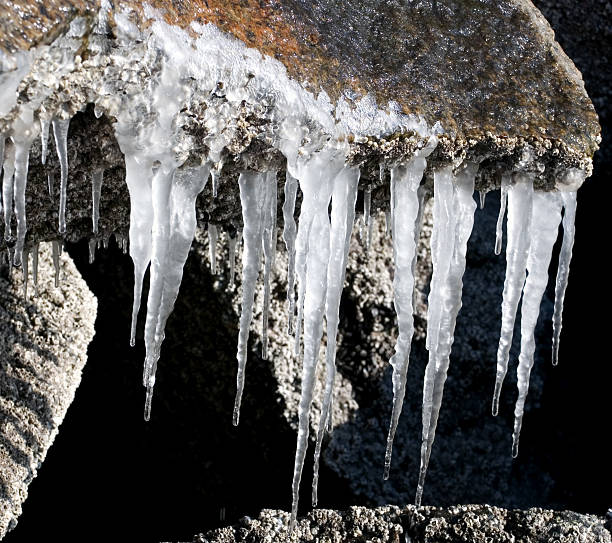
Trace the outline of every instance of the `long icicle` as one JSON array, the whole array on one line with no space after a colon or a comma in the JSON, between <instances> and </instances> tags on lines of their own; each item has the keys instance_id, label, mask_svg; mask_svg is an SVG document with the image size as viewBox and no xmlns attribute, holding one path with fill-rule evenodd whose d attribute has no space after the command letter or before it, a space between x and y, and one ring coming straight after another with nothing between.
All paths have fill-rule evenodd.
<instances>
[{"instance_id":1,"label":"long icicle","mask_svg":"<svg viewBox=\"0 0 612 543\"><path fill-rule=\"evenodd\" d=\"M548 273L553 247L558 236L558 231L561 220L562 198L558 193L547 193L537 192L533 198L532 227L531 241L527 265L528 273L524 288L521 310L521 349L517 374L518 398L515 405L512 456L516 457L518 453L519 441L525 402L528 393L530 374L534 363L535 341L535 330L540 310L541 301L548 282Z\"/></svg>"},{"instance_id":2,"label":"long icicle","mask_svg":"<svg viewBox=\"0 0 612 543\"><path fill-rule=\"evenodd\" d=\"M327 287L325 311L327 325L326 368L326 376L324 393L315 449L314 458L312 493L312 503L315 508L318 501L318 484L319 466L322 442L326 427L331 427L333 390L336 372L336 347L339 318L339 310L341 295L345 279L351 235L355 217L355 208L360 172L358 168L344 168L333 181L330 245L330 253L327 274Z\"/></svg>"},{"instance_id":3,"label":"long icicle","mask_svg":"<svg viewBox=\"0 0 612 543\"><path fill-rule=\"evenodd\" d=\"M513 333L518 306L525 282L527 262L530 243L533 197L533 177L525 174L518 174L514 184L508 187L508 206L507 229L506 262L506 272L503 293L501 333L497 353L497 360L496 379L492 405L492 415L497 416L499 407L499 402L503 381L507 372L509 356L512 343Z\"/></svg>"},{"instance_id":4,"label":"long icicle","mask_svg":"<svg viewBox=\"0 0 612 543\"><path fill-rule=\"evenodd\" d=\"M32 255L32 272L35 294L38 297L38 271L39 249L39 243L36 243L33 248Z\"/></svg>"},{"instance_id":5,"label":"long icicle","mask_svg":"<svg viewBox=\"0 0 612 543\"><path fill-rule=\"evenodd\" d=\"M170 241L170 217L171 213L170 196L175 170L174 166L161 164L151 180L151 200L153 215L151 231L151 249L149 279L149 287L144 335L146 356L143 371L143 384L146 388L144 417L147 422L150 418L152 396L155 382L155 375L151 372L159 357L158 347L155 336L159 315L167 263L168 249Z\"/></svg>"},{"instance_id":6,"label":"long icicle","mask_svg":"<svg viewBox=\"0 0 612 543\"><path fill-rule=\"evenodd\" d=\"M60 191L59 222L59 233L63 235L66 231L66 221L65 217L66 209L68 166L67 141L70 119L65 120L54 118L52 122L54 137L61 170Z\"/></svg>"},{"instance_id":7,"label":"long icicle","mask_svg":"<svg viewBox=\"0 0 612 543\"><path fill-rule=\"evenodd\" d=\"M151 273L151 288L156 294L151 305L147 304L147 324L150 328L145 328L145 337L147 349L147 373L145 409L145 417L150 419L152 398L157 366L160 356L162 343L165 337L165 328L167 320L174 307L182 281L183 271L195 233L197 223L195 205L196 198L204 188L209 175L209 166L202 166L197 168L186 168L177 170L173 175L166 171L158 181L154 179L154 185L164 181L163 177L167 178L170 185L169 196L167 202L167 212L162 210L159 216L168 228L166 237L159 237L157 245L154 239ZM155 205L162 204L166 196L166 188L155 194ZM162 264L158 267L154 264L157 259ZM157 268L154 279L153 268Z\"/></svg>"},{"instance_id":8,"label":"long icicle","mask_svg":"<svg viewBox=\"0 0 612 543\"><path fill-rule=\"evenodd\" d=\"M393 406L387 441L384 468L384 479L388 479L391 463L393 442L404 400L407 372L414 328L413 305L414 283L414 268L416 257L416 231L418 227L420 206L418 190L426 165L426 160L421 157L412 160L409 164L391 169L392 184L394 207L400 209L399 213L394 209L392 214L393 254L395 268L393 281L394 295L394 305L397 316L399 332L395 347L395 351L389 362L393 369L392 379L393 387Z\"/></svg>"},{"instance_id":9,"label":"long icicle","mask_svg":"<svg viewBox=\"0 0 612 543\"><path fill-rule=\"evenodd\" d=\"M301 476L308 444L310 409L312 402L317 364L321 343L327 286L327 272L330 250L330 225L328 213L334 179L342 166L335 168L333 162L325 152L310 159L298 176L303 195L298 232L298 239L305 250L302 268L305 273L298 274L300 291L303 292L303 312L304 344L301 394L298 411L298 433L293 476L292 491L293 498L290 525L291 532L296 522ZM307 230L307 239L304 240L303 228ZM303 224L302 215L309 218ZM301 251L297 252L296 259L296 270L298 266L297 257Z\"/></svg>"},{"instance_id":10,"label":"long icicle","mask_svg":"<svg viewBox=\"0 0 612 543\"><path fill-rule=\"evenodd\" d=\"M291 336L293 332L293 322L295 314L295 246L297 229L294 217L296 199L298 184L297 180L287 170L284 190L283 217L284 222L283 233L283 238L286 248L288 260L287 285L287 298L289 310L288 327L288 332Z\"/></svg>"},{"instance_id":11,"label":"long icicle","mask_svg":"<svg viewBox=\"0 0 612 543\"><path fill-rule=\"evenodd\" d=\"M262 243L263 243L264 265L264 299L262 313L262 359L267 361L268 355L268 322L270 299L270 273L272 268L275 255L276 238L277 192L276 172L267 172L265 181L266 201L264 205L264 219Z\"/></svg>"},{"instance_id":12,"label":"long icicle","mask_svg":"<svg viewBox=\"0 0 612 543\"><path fill-rule=\"evenodd\" d=\"M144 276L150 261L152 244L151 231L153 223L152 196L151 190L152 168L152 163L148 161L139 164L134 155L125 155L126 169L126 180L130 196L129 252L134 266L134 287L130 339L130 346L135 345L137 319L140 307Z\"/></svg>"},{"instance_id":13,"label":"long icicle","mask_svg":"<svg viewBox=\"0 0 612 543\"><path fill-rule=\"evenodd\" d=\"M48 148L48 143L50 123L49 120L45 120L41 119L40 122L41 132L40 137L41 135L41 162L44 166L46 163Z\"/></svg>"},{"instance_id":14,"label":"long icicle","mask_svg":"<svg viewBox=\"0 0 612 543\"><path fill-rule=\"evenodd\" d=\"M421 451L421 461L415 503L420 506L427 471L441 406L444 386L449 366L457 316L462 304L461 299L463 284L462 280L466 264L467 245L473 226L476 203L474 199L474 182L477 171L477 164L469 164L454 177L450 167L434 173L434 232L437 236L432 235L432 253L433 273L436 278L437 291L432 290L429 297L430 310L433 309L438 318L432 339L428 344L429 356L423 390L423 433ZM436 234L436 224L438 217L442 219L442 227ZM443 265L442 270L435 270L438 263ZM441 237L442 233L448 233L448 238Z\"/></svg>"},{"instance_id":15,"label":"long icicle","mask_svg":"<svg viewBox=\"0 0 612 543\"><path fill-rule=\"evenodd\" d=\"M560 251L558 269L556 278L554 311L553 322L552 364L557 366L559 349L560 337L562 326L562 316L565 294L568 282L570 264L571 260L575 234L575 223L577 196L576 191L561 193L564 208L563 227L563 239L562 246Z\"/></svg>"},{"instance_id":16,"label":"long icicle","mask_svg":"<svg viewBox=\"0 0 612 543\"><path fill-rule=\"evenodd\" d=\"M242 172L239 177L239 183L243 222L243 228L242 287L243 291L237 352L237 389L234 406L233 419L234 427L239 424L241 402L244 386L249 330L253 314L253 306L256 284L259 274L262 246L263 224L265 209L266 191L264 190L265 174L257 172Z\"/></svg>"}]
</instances>

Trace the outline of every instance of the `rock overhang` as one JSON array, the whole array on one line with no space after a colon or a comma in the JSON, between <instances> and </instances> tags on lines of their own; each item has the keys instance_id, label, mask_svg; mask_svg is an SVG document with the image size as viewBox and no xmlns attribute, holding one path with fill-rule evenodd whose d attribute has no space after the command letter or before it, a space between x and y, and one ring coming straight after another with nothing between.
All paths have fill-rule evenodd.
<instances>
[{"instance_id":1,"label":"rock overhang","mask_svg":"<svg viewBox=\"0 0 612 543\"><path fill-rule=\"evenodd\" d=\"M275 60L285 69L288 78L337 118L339 108L348 113L365 109L345 131L347 161L362 168L362 184L383 184L379 178L380 164L391 165L408 159L415 151L426 146L433 127L439 122L438 144L429 158L429 176L434 167L471 161L481 163L477 188L484 190L499 185L502 171L527 170L534 172L536 188L548 190L569 180L576 185L591 173L593 155L601 138L597 115L585 91L580 73L554 40L554 32L534 6L525 0L416 0L406 3L363 0L345 5L335 0L306 4L299 2L245 2L187 1L139 3L54 2L39 8L19 0L0 28L0 45L7 51L32 49L66 32L75 16L81 20L74 52L77 64L54 83L57 88L45 98L37 114L41 117L70 116L96 99L91 88L99 77L123 79L126 87L149 76L158 59L144 58L142 73L113 70L111 61L102 74L99 70L105 55L117 57L112 44L127 39L136 50L155 25L182 30L193 39L209 23L263 55L264 62ZM274 116L274 104L257 94L258 101L243 100L233 113L234 135L212 154L224 161L223 174L242 169L284 169L284 158L273 142L275 129L282 120ZM220 81L204 90L199 109L193 100L188 112L177 119L186 138L182 146L193 151L187 163L210 151L206 136L210 131L210 112L226 103L228 88ZM306 123L311 140L315 133L323 145L336 129L315 116ZM112 8L115 15L104 39L94 33L100 13ZM19 101L27 100L33 93L22 81ZM407 117L425 125L428 130L412 130ZM380 117L368 128L374 108ZM0 129L9 133L6 117ZM112 107L105 112L113 117Z\"/></svg>"}]
</instances>

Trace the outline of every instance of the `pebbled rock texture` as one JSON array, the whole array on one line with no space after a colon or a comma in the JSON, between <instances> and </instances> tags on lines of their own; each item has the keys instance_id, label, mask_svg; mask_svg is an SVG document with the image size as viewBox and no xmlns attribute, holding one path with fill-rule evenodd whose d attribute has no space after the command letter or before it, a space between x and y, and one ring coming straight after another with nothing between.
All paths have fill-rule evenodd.
<instances>
[{"instance_id":1,"label":"pebbled rock texture","mask_svg":"<svg viewBox=\"0 0 612 543\"><path fill-rule=\"evenodd\" d=\"M604 519L593 515L583 515L566 511L553 511L535 508L524 511L503 509L484 505L467 505L447 508L421 507L382 507L375 509L352 507L346 511L315 510L298 521L295 531L291 536L287 530L289 514L281 511L263 510L257 519L243 518L237 525L196 535L193 539L193 543L265 543L278 541L348 543L366 542L387 543L492 543L548 543L555 541L566 543L608 543L612 540L609 532L604 526Z\"/></svg>"},{"instance_id":2,"label":"pebbled rock texture","mask_svg":"<svg viewBox=\"0 0 612 543\"><path fill-rule=\"evenodd\" d=\"M38 295L34 295L34 287L30 279L28 300L24 301L21 274L16 273L9 277L2 273L0 279L0 539L15 526L28 492L28 485L36 475L56 435L81 379L81 372L87 359L87 347L93 337L97 303L67 255L60 256L60 285L56 288L53 283L55 274L50 247L43 246L40 254ZM0 273L6 271L6 266L0 266Z\"/></svg>"}]
</instances>

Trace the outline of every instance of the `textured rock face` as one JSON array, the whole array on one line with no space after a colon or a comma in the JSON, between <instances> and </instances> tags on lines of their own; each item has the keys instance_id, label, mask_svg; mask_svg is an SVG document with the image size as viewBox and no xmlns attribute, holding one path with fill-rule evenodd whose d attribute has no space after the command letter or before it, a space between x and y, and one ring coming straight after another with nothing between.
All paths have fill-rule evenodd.
<instances>
[{"instance_id":1,"label":"textured rock face","mask_svg":"<svg viewBox=\"0 0 612 543\"><path fill-rule=\"evenodd\" d=\"M429 170L444 163L481 162L477 189L499 184L499 171L517 168L536 171L536 187L551 188L572 167L588 171L600 137L597 116L585 92L579 72L560 49L548 24L528 1L418 1L410 3L363 0L346 5L328 0L306 5L293 2L152 2L164 10L167 22L186 28L191 21L210 22L284 65L289 75L315 94L324 89L334 104L340 96L350 107L363 108L366 92L385 110L421 115L430 127L439 120L445 132L429 161ZM0 19L0 45L8 52L45 43L54 45L37 60L33 72L19 85L18 105L45 95L34 116L46 121L55 115L64 118L86 108L87 104L99 100L106 115L96 120L91 107L72 121L69 133L68 239L82 239L90 234L89 183L94 169L106 169L102 200L102 235L124 231L127 221L127 193L125 189L123 157L116 143L112 124L116 113L105 101L104 92L128 93L159 77L160 65L147 59L138 40L122 50L116 25L103 38L93 31L98 2L48 2L44 7L21 0ZM236 180L239 169L284 169L284 157L269 144L276 134L270 103L245 103L227 120L233 135L224 148L219 200L201 205L213 222L240 223ZM373 201L388 205L387 177L379 180L379 164L405 159L425 143L417 133L369 128L367 118L355 129L362 135L350 142L349 160L361 166L361 186L375 186ZM42 167L38 139L33 147L27 197L29 242L56 238L59 164L53 155ZM205 89L178 123L180 145L190 149L190 159L200 159L209 144L206 110L222 109L227 100L222 89ZM114 13L125 13L144 30L149 23L139 2L116 2ZM59 43L56 38L68 32L70 20L79 15L86 17L70 30L74 37ZM0 120L0 131L9 136L12 111ZM52 199L45 197L49 173L55 180ZM74 55L74 65L67 70L56 63ZM13 66L8 56L3 61L8 75Z\"/></svg>"},{"instance_id":2,"label":"textured rock face","mask_svg":"<svg viewBox=\"0 0 612 543\"><path fill-rule=\"evenodd\" d=\"M450 136L445 151L455 156L469 149L482 154L483 142L502 153L514 144L507 140L518 138L545 147L545 141L566 156L584 160L597 148L598 120L583 87L580 74L555 42L549 25L529 1L419 0L411 3L362 0L346 5L336 0L327 0L306 4L289 0L282 2L195 1L152 2L153 6L166 9L166 21L186 27L193 21L210 22L265 54L278 59L287 67L290 76L308 85L315 92L324 89L334 101L348 93L374 93L380 105L395 100L406 113L422 113L431 126L439 120ZM4 18L0 33L0 42L6 50L30 47L53 36L52 30L66 24L75 14L92 15L99 5L95 2L52 2L43 9L21 0L22 7ZM122 1L115 8L136 8L136 17L143 17L139 3Z\"/></svg>"},{"instance_id":3,"label":"textured rock face","mask_svg":"<svg viewBox=\"0 0 612 543\"><path fill-rule=\"evenodd\" d=\"M406 541L416 543L515 543L547 543L553 541L562 541L566 543L607 543L612 541L610 534L604 526L604 519L591 515L535 509L525 511L507 510L488 506L468 505L445 509L429 507L413 508L382 507L377 509L353 507L346 511L316 510L298 522L295 533L290 536L287 529L288 514L281 511L263 510L257 519L244 518L238 525L213 531L195 536L193 541L199 543L221 543L289 541L342 543L369 541L381 543L398 543Z\"/></svg>"},{"instance_id":4,"label":"textured rock face","mask_svg":"<svg viewBox=\"0 0 612 543\"><path fill-rule=\"evenodd\" d=\"M34 288L30 280L28 301L23 301L23 284L19 273L10 278L0 277L0 422L0 538L16 524L29 484L36 475L56 435L81 379L81 371L87 359L87 347L93 336L97 303L66 254L60 257L60 273L62 277L59 287L52 285L55 273L50 249L45 246L40 253L38 296L33 296Z\"/></svg>"}]
</instances>

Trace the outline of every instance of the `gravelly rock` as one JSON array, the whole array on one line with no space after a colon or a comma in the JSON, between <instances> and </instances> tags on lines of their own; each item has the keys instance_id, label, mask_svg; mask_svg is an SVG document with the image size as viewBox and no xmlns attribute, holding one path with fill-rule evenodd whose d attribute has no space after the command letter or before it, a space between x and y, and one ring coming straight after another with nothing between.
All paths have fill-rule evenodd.
<instances>
[{"instance_id":1,"label":"gravelly rock","mask_svg":"<svg viewBox=\"0 0 612 543\"><path fill-rule=\"evenodd\" d=\"M447 508L419 507L410 506L403 508L386 506L375 509L352 507L348 511L316 510L298 521L295 532L290 536L288 529L289 514L281 511L263 510L257 519L244 518L236 525L197 535L193 538L194 543L270 543L280 541L343 543L371 542L376 543L516 543L608 543L612 541L610 533L604 526L604 519L593 515L584 515L566 511L553 511L535 508L527 510L509 510L483 505L467 505Z\"/></svg>"},{"instance_id":2,"label":"gravelly rock","mask_svg":"<svg viewBox=\"0 0 612 543\"><path fill-rule=\"evenodd\" d=\"M93 336L97 303L67 255L61 255L60 262L62 279L58 289L53 285L55 275L50 249L45 246L40 252L38 296L33 296L34 287L30 281L28 301L23 301L21 274L14 273L11 279L0 273L0 414L0 538L16 525L29 484L35 476L53 441L80 382L82 369L87 359L87 347Z\"/></svg>"}]
</instances>

